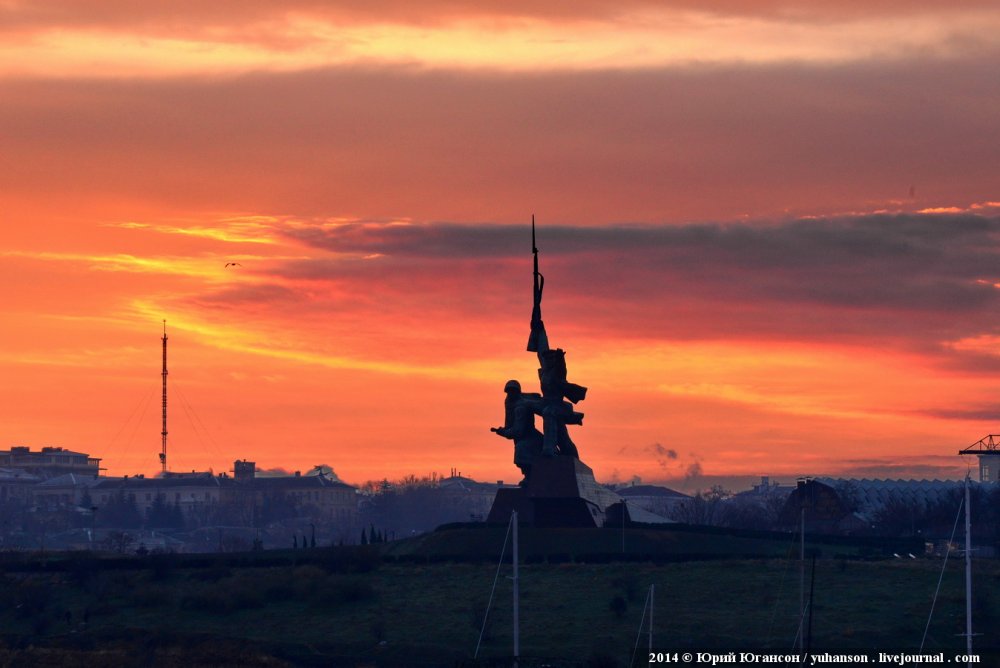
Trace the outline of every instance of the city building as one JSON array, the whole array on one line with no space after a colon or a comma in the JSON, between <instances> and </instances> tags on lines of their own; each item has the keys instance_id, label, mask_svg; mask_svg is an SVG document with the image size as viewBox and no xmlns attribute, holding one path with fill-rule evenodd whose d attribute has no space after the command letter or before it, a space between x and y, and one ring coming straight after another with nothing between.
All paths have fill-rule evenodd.
<instances>
[{"instance_id":1,"label":"city building","mask_svg":"<svg viewBox=\"0 0 1000 668\"><path fill-rule=\"evenodd\" d=\"M53 511L63 508L78 507L89 510L94 506L90 490L101 482L108 479L86 474L67 473L38 482L31 489L32 503L36 508Z\"/></svg>"},{"instance_id":2,"label":"city building","mask_svg":"<svg viewBox=\"0 0 1000 668\"><path fill-rule=\"evenodd\" d=\"M108 478L103 478L89 490L91 500L98 511L119 499L124 499L134 504L141 517L146 517L155 503L178 507L186 518L204 512L211 506L217 505L222 498L225 479L206 472L201 474L193 472L188 474L169 474L163 477L148 478L143 475Z\"/></svg>"},{"instance_id":3,"label":"city building","mask_svg":"<svg viewBox=\"0 0 1000 668\"><path fill-rule=\"evenodd\" d=\"M43 478L20 469L0 468L0 504L13 503L28 503L31 498L32 490Z\"/></svg>"},{"instance_id":4,"label":"city building","mask_svg":"<svg viewBox=\"0 0 1000 668\"><path fill-rule=\"evenodd\" d=\"M74 452L60 447L47 446L36 452L25 446L13 446L10 450L0 451L0 467L20 469L43 478L50 478L69 473L95 476L99 475L101 458L90 457L87 453Z\"/></svg>"},{"instance_id":5,"label":"city building","mask_svg":"<svg viewBox=\"0 0 1000 668\"><path fill-rule=\"evenodd\" d=\"M353 525L357 518L358 499L355 488L329 476L322 469L311 475L303 475L297 471L293 475L271 476L258 476L255 463L237 459L234 463L232 484L228 489L231 496L244 504L249 503L260 508L267 502L283 499L290 501L301 507L308 506L318 512L315 519Z\"/></svg>"}]
</instances>

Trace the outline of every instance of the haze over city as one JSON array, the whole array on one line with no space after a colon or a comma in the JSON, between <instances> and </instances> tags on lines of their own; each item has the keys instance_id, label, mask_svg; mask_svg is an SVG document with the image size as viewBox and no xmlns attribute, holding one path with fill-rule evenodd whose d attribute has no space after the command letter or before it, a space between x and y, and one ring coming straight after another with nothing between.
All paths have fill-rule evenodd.
<instances>
[{"instance_id":1,"label":"haze over city","mask_svg":"<svg viewBox=\"0 0 1000 668\"><path fill-rule=\"evenodd\" d=\"M530 218L537 216L549 339L567 351L571 380L590 387L576 444L600 481L640 479L689 488L751 476L960 477L966 468L956 451L997 429L1000 368L1000 199L996 167L1000 162L1000 11L993 2L731 2L501 3L300 2L244 2L8 2L0 4L0 300L0 447L56 445L102 457L109 475L157 472L160 440L158 401L162 320L170 340L170 462L177 470L223 470L238 457L291 470L327 463L347 482L458 470L477 479L516 481L509 444L488 431L502 422L504 381L535 382L537 359L525 351L531 302Z\"/></svg>"}]
</instances>

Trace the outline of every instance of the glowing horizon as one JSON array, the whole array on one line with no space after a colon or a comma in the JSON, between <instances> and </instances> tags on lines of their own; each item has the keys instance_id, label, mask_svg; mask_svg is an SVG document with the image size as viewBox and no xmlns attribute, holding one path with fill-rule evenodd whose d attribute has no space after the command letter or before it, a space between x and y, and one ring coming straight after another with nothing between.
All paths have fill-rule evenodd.
<instances>
[{"instance_id":1,"label":"glowing horizon","mask_svg":"<svg viewBox=\"0 0 1000 668\"><path fill-rule=\"evenodd\" d=\"M142 407L158 386L161 320L171 336L171 466L225 471L236 458L295 471L326 463L349 482L458 470L483 480L515 479L510 444L488 432L502 420L502 384L535 379L535 360L524 350L530 306L527 222L536 213L547 291L543 308L553 344L567 349L571 379L591 388L574 438L599 479L660 481L694 488L713 480L760 475L959 476L966 464L954 453L996 428L1000 337L993 315L999 304L1000 204L996 179L1000 12L989 2L928 3L825 1L806 8L780 0L715 3L709 11L693 0L560 3L345 3L128 3L0 2L0 130L3 134L0 252L4 322L0 330L0 447L57 445L103 458L109 474L158 471L159 415Z\"/></svg>"}]
</instances>

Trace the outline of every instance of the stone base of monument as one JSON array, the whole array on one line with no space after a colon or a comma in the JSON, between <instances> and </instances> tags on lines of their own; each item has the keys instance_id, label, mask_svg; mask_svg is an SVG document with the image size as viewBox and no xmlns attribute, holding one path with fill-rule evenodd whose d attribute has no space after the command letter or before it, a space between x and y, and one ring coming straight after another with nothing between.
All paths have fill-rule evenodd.
<instances>
[{"instance_id":1,"label":"stone base of monument","mask_svg":"<svg viewBox=\"0 0 1000 668\"><path fill-rule=\"evenodd\" d=\"M596 482L592 469L579 460L566 456L538 457L533 464L530 474L524 486L514 489L499 489L487 519L488 523L506 523L510 518L512 511L517 510L520 524L538 527L602 527L605 523L607 508L621 501L619 496Z\"/></svg>"}]
</instances>

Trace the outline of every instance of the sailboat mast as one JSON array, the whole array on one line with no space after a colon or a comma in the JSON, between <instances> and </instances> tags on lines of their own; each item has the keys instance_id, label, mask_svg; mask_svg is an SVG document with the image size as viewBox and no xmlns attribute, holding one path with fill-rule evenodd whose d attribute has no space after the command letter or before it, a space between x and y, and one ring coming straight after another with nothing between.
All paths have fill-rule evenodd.
<instances>
[{"instance_id":1,"label":"sailboat mast","mask_svg":"<svg viewBox=\"0 0 1000 668\"><path fill-rule=\"evenodd\" d=\"M162 351L162 428L161 435L162 439L160 457L161 469L163 473L167 473L167 438L168 434L167 425L167 347L166 321L164 319L163 324Z\"/></svg>"},{"instance_id":2,"label":"sailboat mast","mask_svg":"<svg viewBox=\"0 0 1000 668\"><path fill-rule=\"evenodd\" d=\"M806 511L803 498L803 505L801 509L800 532L800 604L799 608L800 628L804 617L806 608L805 607L805 515ZM804 641L804 637L800 640Z\"/></svg>"},{"instance_id":3,"label":"sailboat mast","mask_svg":"<svg viewBox=\"0 0 1000 668\"><path fill-rule=\"evenodd\" d=\"M968 472L965 481L965 558L966 592L966 636L967 654L972 654L972 590L971 567L971 529L970 506L970 476Z\"/></svg>"},{"instance_id":4,"label":"sailboat mast","mask_svg":"<svg viewBox=\"0 0 1000 668\"><path fill-rule=\"evenodd\" d=\"M513 585L513 644L514 664L516 667L519 657L520 638L519 635L519 577L518 568L519 564L518 545L518 517L516 511L512 511L512 551L513 575L512 579Z\"/></svg>"},{"instance_id":5,"label":"sailboat mast","mask_svg":"<svg viewBox=\"0 0 1000 668\"><path fill-rule=\"evenodd\" d=\"M655 585L651 584L649 592L649 619L648 644L649 652L652 653L653 649L653 622Z\"/></svg>"}]
</instances>

